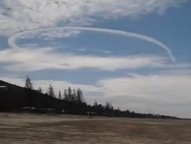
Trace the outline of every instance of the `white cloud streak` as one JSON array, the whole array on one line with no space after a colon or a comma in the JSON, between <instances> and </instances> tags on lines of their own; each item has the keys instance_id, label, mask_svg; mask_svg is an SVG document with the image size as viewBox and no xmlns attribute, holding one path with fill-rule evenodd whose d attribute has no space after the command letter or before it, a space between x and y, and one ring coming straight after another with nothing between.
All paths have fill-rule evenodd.
<instances>
[{"instance_id":1,"label":"white cloud streak","mask_svg":"<svg viewBox=\"0 0 191 144\"><path fill-rule=\"evenodd\" d=\"M86 31L97 32L110 34L115 35L123 36L133 38L138 39L149 42L150 43L154 44L158 46L162 49L166 51L172 61L175 62L176 60L171 51L166 45L159 41L151 37L135 33L123 31L118 30L106 29L86 27L58 27L56 28L49 28L29 30L18 33L12 36L8 39L8 43L10 47L15 48L21 48L16 44L16 40L23 36L24 35L36 32L41 32L55 30L69 30Z\"/></svg>"},{"instance_id":2,"label":"white cloud streak","mask_svg":"<svg viewBox=\"0 0 191 144\"><path fill-rule=\"evenodd\" d=\"M35 71L49 69L76 69L85 68L98 69L108 71L114 71L124 69L139 69L145 67L160 67L160 66L165 64L166 63L166 59L161 58L148 55L142 55L126 57L110 57L88 56L79 56L66 54L62 54L54 52L52 48L43 48L39 49L9 49L2 51L0 51L0 63L5 63L6 65L2 68L11 71Z\"/></svg>"}]
</instances>

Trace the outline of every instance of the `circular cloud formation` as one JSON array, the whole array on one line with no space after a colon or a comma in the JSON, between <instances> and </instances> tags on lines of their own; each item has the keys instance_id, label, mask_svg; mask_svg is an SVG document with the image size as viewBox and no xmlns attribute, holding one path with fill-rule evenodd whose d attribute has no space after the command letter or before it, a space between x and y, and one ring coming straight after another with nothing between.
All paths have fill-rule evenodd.
<instances>
[{"instance_id":1,"label":"circular cloud formation","mask_svg":"<svg viewBox=\"0 0 191 144\"><path fill-rule=\"evenodd\" d=\"M177 61L176 60L171 51L166 45L159 41L151 37L135 33L124 31L110 29L106 29L90 27L58 27L54 28L47 28L37 29L29 30L21 32L18 33L10 37L9 36L8 42L9 46L13 48L21 48L16 44L16 40L22 36L33 32L41 32L55 30L69 30L86 31L97 32L110 34L113 35L118 35L122 36L129 37L142 40L154 44L158 46L162 49L166 51L172 61L173 62Z\"/></svg>"}]
</instances>

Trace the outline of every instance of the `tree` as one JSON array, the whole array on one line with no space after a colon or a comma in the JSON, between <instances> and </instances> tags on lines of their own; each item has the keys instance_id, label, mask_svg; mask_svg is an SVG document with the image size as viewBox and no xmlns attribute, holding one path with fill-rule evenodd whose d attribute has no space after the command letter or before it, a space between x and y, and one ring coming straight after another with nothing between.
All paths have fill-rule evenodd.
<instances>
[{"instance_id":1,"label":"tree","mask_svg":"<svg viewBox=\"0 0 191 144\"><path fill-rule=\"evenodd\" d=\"M67 90L65 88L64 93L63 98L64 96L63 100L68 101L68 97Z\"/></svg>"},{"instance_id":2,"label":"tree","mask_svg":"<svg viewBox=\"0 0 191 144\"><path fill-rule=\"evenodd\" d=\"M95 107L99 106L98 105L97 101L95 101L93 105Z\"/></svg>"},{"instance_id":3,"label":"tree","mask_svg":"<svg viewBox=\"0 0 191 144\"><path fill-rule=\"evenodd\" d=\"M76 90L74 89L73 88L72 98L72 102L76 102L77 100Z\"/></svg>"},{"instance_id":4,"label":"tree","mask_svg":"<svg viewBox=\"0 0 191 144\"><path fill-rule=\"evenodd\" d=\"M81 90L82 89L77 89L77 96L76 97L77 103L83 103L84 101L83 94Z\"/></svg>"},{"instance_id":5,"label":"tree","mask_svg":"<svg viewBox=\"0 0 191 144\"><path fill-rule=\"evenodd\" d=\"M48 92L47 92L49 96L55 97L54 89L51 85L50 83L48 90Z\"/></svg>"},{"instance_id":6,"label":"tree","mask_svg":"<svg viewBox=\"0 0 191 144\"><path fill-rule=\"evenodd\" d=\"M29 76L27 75L25 83L25 88L32 90L33 89L33 85Z\"/></svg>"},{"instance_id":7,"label":"tree","mask_svg":"<svg viewBox=\"0 0 191 144\"><path fill-rule=\"evenodd\" d=\"M105 109L108 110L113 110L113 107L111 103L107 102L106 101Z\"/></svg>"},{"instance_id":8,"label":"tree","mask_svg":"<svg viewBox=\"0 0 191 144\"><path fill-rule=\"evenodd\" d=\"M39 86L38 90L41 94L42 92L42 88L40 87Z\"/></svg>"},{"instance_id":9,"label":"tree","mask_svg":"<svg viewBox=\"0 0 191 144\"><path fill-rule=\"evenodd\" d=\"M60 99L61 101L62 97L61 92L60 90L58 94L58 99Z\"/></svg>"},{"instance_id":10,"label":"tree","mask_svg":"<svg viewBox=\"0 0 191 144\"><path fill-rule=\"evenodd\" d=\"M67 94L68 98L68 102L69 100L71 103L72 99L72 91L70 87L68 87L68 96Z\"/></svg>"}]
</instances>

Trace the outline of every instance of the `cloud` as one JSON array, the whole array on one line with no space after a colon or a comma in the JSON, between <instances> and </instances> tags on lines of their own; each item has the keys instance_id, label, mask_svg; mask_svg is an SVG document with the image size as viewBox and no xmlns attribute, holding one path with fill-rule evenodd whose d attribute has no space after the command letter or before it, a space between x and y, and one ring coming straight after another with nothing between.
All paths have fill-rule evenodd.
<instances>
[{"instance_id":1,"label":"cloud","mask_svg":"<svg viewBox=\"0 0 191 144\"><path fill-rule=\"evenodd\" d=\"M63 29L59 29L54 31L48 32L50 31L44 31L40 33L36 33L36 35L34 31L31 36L29 33L21 38L24 38L22 39L31 38L35 38L33 37L37 38L41 38L47 40L52 40L56 38L67 38L76 36L80 34L80 31L76 30L69 30Z\"/></svg>"},{"instance_id":2,"label":"cloud","mask_svg":"<svg viewBox=\"0 0 191 144\"><path fill-rule=\"evenodd\" d=\"M38 48L39 46L39 44L35 43L29 43L21 45L24 47L31 48Z\"/></svg>"},{"instance_id":3,"label":"cloud","mask_svg":"<svg viewBox=\"0 0 191 144\"><path fill-rule=\"evenodd\" d=\"M172 61L175 62L176 60L170 49L166 45L159 41L153 38L148 36L135 33L131 32L116 30L110 29L106 29L91 27L58 27L56 28L45 28L29 30L24 31L11 36L8 40L8 43L11 48L21 48L16 44L16 40L24 36L25 35L32 33L33 35L36 32L40 32L56 30L56 31L60 30L63 31L61 30L83 31L97 32L110 34L113 35L117 35L127 37L133 38L145 41L156 45L160 47L159 48L163 49L169 56Z\"/></svg>"},{"instance_id":4,"label":"cloud","mask_svg":"<svg viewBox=\"0 0 191 144\"><path fill-rule=\"evenodd\" d=\"M99 81L98 84L99 85L103 86L104 90L106 93L106 95L111 95L109 96L116 95L114 96L119 95L123 96L127 95L138 96L146 98L146 97L150 98L150 96L155 97L165 98L164 92L165 94L168 90L170 96L174 96L178 94L183 94L183 95L187 92L188 92L186 95L191 92L188 88L191 82L191 80L187 80L191 78L191 76L190 75L186 76L182 75L152 75L146 76L136 75L138 76L130 77L125 77L108 79ZM174 87L178 87L177 86L181 89L178 93L174 91L173 92ZM120 87L116 87L116 85L120 85ZM182 98L184 97L180 97L178 98ZM168 86L170 85L171 87Z\"/></svg>"},{"instance_id":5,"label":"cloud","mask_svg":"<svg viewBox=\"0 0 191 144\"><path fill-rule=\"evenodd\" d=\"M69 86L73 88L80 88L83 90L85 97L87 101L92 103L96 100L104 105L106 101L111 101L115 108L119 107L124 110L127 109L133 110L137 112L156 113L172 115L182 117L187 117L191 118L190 111L191 96L190 98L191 92L190 86L191 84L191 74L175 73L177 71L170 73L164 73L156 75L137 75L135 74L129 77L119 77L107 79L103 79L99 80L94 84L78 84L72 83L65 81L45 80L39 80L33 81L36 90L40 85L43 89L45 93L50 83L54 87L56 92L60 90L62 91ZM1 77L1 79L19 85L24 86L24 79L15 78L7 77Z\"/></svg>"},{"instance_id":6,"label":"cloud","mask_svg":"<svg viewBox=\"0 0 191 144\"><path fill-rule=\"evenodd\" d=\"M97 85L102 88L103 93L104 91L104 96L107 96L107 99L114 102L116 106L120 106L124 109L127 108L135 110L141 112L149 112L169 114L184 117L188 116L191 117L190 112L189 106L191 102L191 89L189 88L191 84L191 74L182 74L173 72L173 73L154 75L146 75L148 76L140 75L136 75L129 77L120 77L108 79L101 80L97 82Z\"/></svg>"},{"instance_id":7,"label":"cloud","mask_svg":"<svg viewBox=\"0 0 191 144\"><path fill-rule=\"evenodd\" d=\"M11 71L35 71L49 69L78 69L83 68L98 69L106 71L114 71L124 69L138 69L146 67L158 67L165 64L166 63L166 59L159 57L148 55L143 55L124 57L105 57L82 55L84 56L69 54L61 54L56 52L51 48L42 48L38 49L9 49L2 51L0 51L0 63L2 63L7 64L2 68Z\"/></svg>"},{"instance_id":8,"label":"cloud","mask_svg":"<svg viewBox=\"0 0 191 144\"><path fill-rule=\"evenodd\" d=\"M121 17L131 17L140 16L152 13L164 13L168 8L177 6L187 1L185 0L125 0L105 0L103 1L95 0L39 0L41 1L31 0L27 1L25 0L6 0L0 2L0 22L1 28L0 35L9 35L12 33L17 32L23 30L36 28L49 27L55 27L61 24L66 25L79 26L90 25L96 22L100 18L108 20L109 19L117 19Z\"/></svg>"},{"instance_id":9,"label":"cloud","mask_svg":"<svg viewBox=\"0 0 191 144\"><path fill-rule=\"evenodd\" d=\"M78 48L77 51L84 52L87 50L84 48Z\"/></svg>"},{"instance_id":10,"label":"cloud","mask_svg":"<svg viewBox=\"0 0 191 144\"><path fill-rule=\"evenodd\" d=\"M167 59L150 55L141 55L125 57L115 57L113 56L107 57L84 55L65 54L57 53L51 48L27 49L17 46L16 49L8 49L0 51L0 62L2 68L10 72L21 71L36 71L48 69L57 69L66 70L86 68L103 70L108 72L121 70L134 70L145 68L161 69L153 75L141 75L133 74L130 76L124 76L114 78L98 80L95 84L88 85L82 84L76 84L65 81L59 81L49 80L45 81L41 80L34 81L35 88L42 87L46 91L50 83L54 86L56 91L66 89L69 85L75 88L80 87L85 93L87 100L92 102L96 100L104 104L107 101L112 101L114 106L119 106L123 109L129 109L141 112L145 112L169 114L184 117L191 117L190 113L191 93L189 86L191 85L191 77L190 64L169 63ZM18 38L25 38L36 37L44 38L48 40L56 38L69 37L78 35L82 31L88 29L79 26L88 26L100 22L97 20L111 20L118 19L123 17L130 18L143 16L149 14L164 14L169 8L179 6L188 0L102 0L38 0L5 0L0 2L0 36L9 36L17 32L26 31L22 33L14 35L8 40L12 47L16 46L15 41ZM169 48L162 43L152 38L134 33L118 31L89 28L89 30L94 30L116 34L122 34L147 41L155 44L163 48L168 53L172 60L175 60ZM0 78L10 82L23 86L25 81L18 78L8 78L9 76ZM70 30L55 28L65 26L71 27ZM55 27L54 31L44 31L49 27ZM72 26L78 26L81 30L77 29L72 30ZM41 29L40 33L31 29ZM99 93L100 97L95 97L95 93ZM23 46L30 47L33 45L30 44ZM109 51L102 51L109 54ZM127 71L127 75L130 73Z\"/></svg>"},{"instance_id":11,"label":"cloud","mask_svg":"<svg viewBox=\"0 0 191 144\"><path fill-rule=\"evenodd\" d=\"M109 54L113 52L106 50L101 51L106 54Z\"/></svg>"},{"instance_id":12,"label":"cloud","mask_svg":"<svg viewBox=\"0 0 191 144\"><path fill-rule=\"evenodd\" d=\"M94 49L93 51L100 53L109 54L113 53L112 52L112 51L101 49Z\"/></svg>"}]
</instances>

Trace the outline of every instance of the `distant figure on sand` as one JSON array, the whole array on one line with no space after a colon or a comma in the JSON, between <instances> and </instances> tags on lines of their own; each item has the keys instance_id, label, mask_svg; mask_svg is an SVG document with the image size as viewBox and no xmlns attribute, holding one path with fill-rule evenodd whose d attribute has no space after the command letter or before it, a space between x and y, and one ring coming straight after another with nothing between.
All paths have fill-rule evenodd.
<instances>
[{"instance_id":1,"label":"distant figure on sand","mask_svg":"<svg viewBox=\"0 0 191 144\"><path fill-rule=\"evenodd\" d=\"M93 117L93 113L91 112L87 112L89 120L90 119L94 118Z\"/></svg>"}]
</instances>

